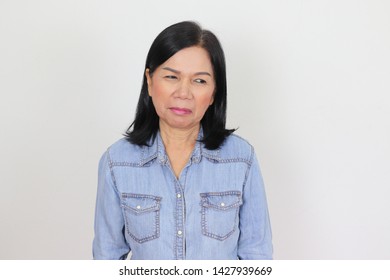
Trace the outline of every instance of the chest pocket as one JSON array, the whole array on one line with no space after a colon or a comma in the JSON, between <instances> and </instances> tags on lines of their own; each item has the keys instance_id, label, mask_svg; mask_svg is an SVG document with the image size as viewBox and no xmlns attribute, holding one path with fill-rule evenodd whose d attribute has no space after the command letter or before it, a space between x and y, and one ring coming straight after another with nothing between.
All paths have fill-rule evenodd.
<instances>
[{"instance_id":1,"label":"chest pocket","mask_svg":"<svg viewBox=\"0 0 390 280\"><path fill-rule=\"evenodd\" d=\"M221 241L227 239L232 234L233 234L238 227L238 214L240 205L242 205L241 192L237 191L226 191L228 192L223 192L201 193L201 213L202 233L204 235Z\"/></svg>"},{"instance_id":2,"label":"chest pocket","mask_svg":"<svg viewBox=\"0 0 390 280\"><path fill-rule=\"evenodd\" d=\"M150 195L139 194L123 193L121 199L122 197L122 208L124 212L126 230L128 234L138 243L142 243L158 238L160 234L160 205L161 197L154 196Z\"/></svg>"}]
</instances>

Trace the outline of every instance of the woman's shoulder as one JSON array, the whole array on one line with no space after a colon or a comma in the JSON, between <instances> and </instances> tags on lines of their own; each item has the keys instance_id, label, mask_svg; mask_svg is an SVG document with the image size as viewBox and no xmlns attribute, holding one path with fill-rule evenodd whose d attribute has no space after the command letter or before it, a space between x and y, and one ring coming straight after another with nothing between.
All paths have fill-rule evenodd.
<instances>
[{"instance_id":1,"label":"woman's shoulder","mask_svg":"<svg viewBox=\"0 0 390 280\"><path fill-rule=\"evenodd\" d=\"M254 149L252 145L245 139L233 133L227 137L219 149L219 153L222 160L241 160L249 162L251 162L253 157Z\"/></svg>"},{"instance_id":2,"label":"woman's shoulder","mask_svg":"<svg viewBox=\"0 0 390 280\"><path fill-rule=\"evenodd\" d=\"M121 138L108 147L106 151L111 161L116 162L138 162L143 151L143 147L131 143L125 138Z\"/></svg>"}]
</instances>

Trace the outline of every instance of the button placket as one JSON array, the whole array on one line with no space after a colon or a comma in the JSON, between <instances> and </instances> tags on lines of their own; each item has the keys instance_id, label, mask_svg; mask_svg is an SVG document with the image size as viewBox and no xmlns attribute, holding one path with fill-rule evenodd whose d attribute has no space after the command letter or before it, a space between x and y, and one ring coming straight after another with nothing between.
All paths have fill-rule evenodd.
<instances>
[{"instance_id":1,"label":"button placket","mask_svg":"<svg viewBox=\"0 0 390 280\"><path fill-rule=\"evenodd\" d=\"M182 187L180 184L179 180L175 180L176 198L176 247L175 245L176 250L175 254L177 259L185 259L184 246L184 235L185 213L185 209L183 192Z\"/></svg>"}]
</instances>

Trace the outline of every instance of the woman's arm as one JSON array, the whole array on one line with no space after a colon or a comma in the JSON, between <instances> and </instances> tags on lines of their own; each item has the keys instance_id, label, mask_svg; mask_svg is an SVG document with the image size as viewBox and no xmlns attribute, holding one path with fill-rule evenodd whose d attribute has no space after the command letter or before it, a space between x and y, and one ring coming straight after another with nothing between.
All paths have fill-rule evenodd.
<instances>
[{"instance_id":1,"label":"woman's arm","mask_svg":"<svg viewBox=\"0 0 390 280\"><path fill-rule=\"evenodd\" d=\"M265 191L263 181L256 156L252 148L251 164L249 165L243 190L243 203L240 209L240 235L238 243L238 259L272 259L273 250L272 243L272 236Z\"/></svg>"},{"instance_id":2,"label":"woman's arm","mask_svg":"<svg viewBox=\"0 0 390 280\"><path fill-rule=\"evenodd\" d=\"M96 205L95 216L95 226L94 224L95 235L93 243L93 259L125 259L130 251L130 248L125 239L124 232L124 221L120 201L119 193L115 185L115 179L109 164L109 153L107 150L103 155L99 162L98 181L98 185Z\"/></svg>"}]
</instances>

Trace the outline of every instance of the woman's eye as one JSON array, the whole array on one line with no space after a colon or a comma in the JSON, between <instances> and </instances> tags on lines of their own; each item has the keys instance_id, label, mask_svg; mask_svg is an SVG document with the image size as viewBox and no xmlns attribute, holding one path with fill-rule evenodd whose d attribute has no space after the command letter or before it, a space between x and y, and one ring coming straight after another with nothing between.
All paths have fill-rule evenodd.
<instances>
[{"instance_id":1,"label":"woman's eye","mask_svg":"<svg viewBox=\"0 0 390 280\"><path fill-rule=\"evenodd\" d=\"M177 77L173 75L168 75L164 77L167 79L171 79L169 80L177 79Z\"/></svg>"},{"instance_id":2,"label":"woman's eye","mask_svg":"<svg viewBox=\"0 0 390 280\"><path fill-rule=\"evenodd\" d=\"M195 79L195 82L201 84L206 84L206 81L202 79Z\"/></svg>"}]
</instances>

